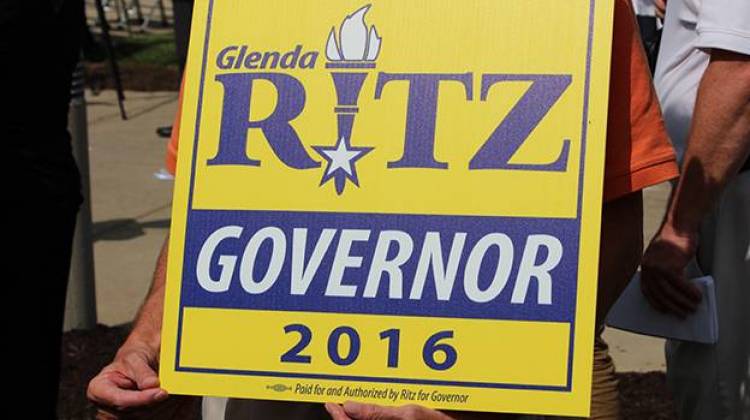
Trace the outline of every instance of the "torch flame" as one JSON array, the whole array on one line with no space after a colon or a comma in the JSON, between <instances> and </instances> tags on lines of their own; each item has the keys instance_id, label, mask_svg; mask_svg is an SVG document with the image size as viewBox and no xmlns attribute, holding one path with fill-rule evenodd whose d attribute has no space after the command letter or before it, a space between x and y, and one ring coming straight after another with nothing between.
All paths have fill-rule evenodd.
<instances>
[{"instance_id":1,"label":"torch flame","mask_svg":"<svg viewBox=\"0 0 750 420\"><path fill-rule=\"evenodd\" d=\"M326 57L331 61L374 61L377 57L379 53L382 40L378 35L375 26L368 27L365 21L365 16L371 6L366 5L345 18L341 24L339 38L337 43L335 27L331 29L326 46Z\"/></svg>"}]
</instances>

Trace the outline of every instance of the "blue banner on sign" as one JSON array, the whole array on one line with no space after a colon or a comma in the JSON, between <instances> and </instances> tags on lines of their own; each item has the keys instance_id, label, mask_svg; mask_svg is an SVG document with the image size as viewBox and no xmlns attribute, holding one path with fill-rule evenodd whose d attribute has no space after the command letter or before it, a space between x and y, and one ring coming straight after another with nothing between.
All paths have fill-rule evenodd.
<instances>
[{"instance_id":1,"label":"blue banner on sign","mask_svg":"<svg viewBox=\"0 0 750 420\"><path fill-rule=\"evenodd\" d=\"M326 213L297 212L191 210L185 252L181 303L183 307L198 307L400 315L442 317L572 322L574 318L579 221L575 219Z\"/></svg>"}]
</instances>

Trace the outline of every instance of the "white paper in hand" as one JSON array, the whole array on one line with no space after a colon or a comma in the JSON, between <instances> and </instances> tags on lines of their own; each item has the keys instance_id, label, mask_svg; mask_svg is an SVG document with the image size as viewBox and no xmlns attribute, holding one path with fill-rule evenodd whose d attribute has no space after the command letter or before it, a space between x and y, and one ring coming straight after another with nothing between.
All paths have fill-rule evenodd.
<instances>
[{"instance_id":1,"label":"white paper in hand","mask_svg":"<svg viewBox=\"0 0 750 420\"><path fill-rule=\"evenodd\" d=\"M695 313L683 319L671 314L660 313L651 306L641 292L640 277L640 272L638 272L612 308L607 318L607 324L612 327L636 333L673 339L703 343L716 343L718 339L718 325L714 281L710 275L689 280L701 290L703 297Z\"/></svg>"}]
</instances>

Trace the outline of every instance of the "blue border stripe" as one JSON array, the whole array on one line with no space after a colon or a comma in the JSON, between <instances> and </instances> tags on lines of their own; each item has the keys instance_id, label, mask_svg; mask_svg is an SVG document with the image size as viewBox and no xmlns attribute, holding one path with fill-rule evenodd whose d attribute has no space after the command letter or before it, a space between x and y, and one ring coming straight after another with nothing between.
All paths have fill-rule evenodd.
<instances>
[{"instance_id":1,"label":"blue border stripe","mask_svg":"<svg viewBox=\"0 0 750 420\"><path fill-rule=\"evenodd\" d=\"M315 374L296 373L264 371L198 368L183 367L178 369L180 371L194 373L207 373L237 375L252 376L259 376L281 378L294 378L351 381L363 381L373 383L387 383L410 384L445 386L458 386L478 388L491 388L514 389L556 391L568 391L567 387L561 386L513 384L507 383L491 383L464 381L448 381L406 378L397 378L358 376Z\"/></svg>"},{"instance_id":2,"label":"blue border stripe","mask_svg":"<svg viewBox=\"0 0 750 420\"><path fill-rule=\"evenodd\" d=\"M577 213L576 211L579 230L579 271L580 269L580 235L582 215L583 190L585 166L588 118L590 91L591 58L592 54L595 13L595 0L590 0L589 8L587 50L586 56L583 111L582 120L582 128L581 149L579 167L579 179ZM575 348L574 341L575 337L576 315L578 306L577 301L577 293L573 295L574 303L574 308L570 331L568 370L568 379L567 388L572 390L573 372L573 365Z\"/></svg>"},{"instance_id":3,"label":"blue border stripe","mask_svg":"<svg viewBox=\"0 0 750 420\"><path fill-rule=\"evenodd\" d=\"M185 227L190 226L190 221L193 205L194 184L200 127L205 80L206 69L208 61L209 40L210 36L211 20L214 0L210 0L208 6L206 31L204 41L203 62L201 68L201 74L198 98L193 149L191 165L191 176L189 188L188 207ZM182 298L180 297L178 320L178 327L176 343L175 369L179 369L180 354L182 333L183 316L184 308L182 302ZM187 257L187 246L184 251L183 260Z\"/></svg>"}]
</instances>

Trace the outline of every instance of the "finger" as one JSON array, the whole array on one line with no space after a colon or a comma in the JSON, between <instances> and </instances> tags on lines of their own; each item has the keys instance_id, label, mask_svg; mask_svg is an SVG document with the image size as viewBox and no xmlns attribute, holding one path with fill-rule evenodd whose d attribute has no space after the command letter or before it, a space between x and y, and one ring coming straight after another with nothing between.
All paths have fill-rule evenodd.
<instances>
[{"instance_id":1,"label":"finger","mask_svg":"<svg viewBox=\"0 0 750 420\"><path fill-rule=\"evenodd\" d=\"M659 312L662 313L668 312L666 308L661 302L658 297L658 293L654 291L653 280L651 280L651 276L647 275L647 271L643 271L641 279L641 290L646 299L651 306Z\"/></svg>"},{"instance_id":2,"label":"finger","mask_svg":"<svg viewBox=\"0 0 750 420\"><path fill-rule=\"evenodd\" d=\"M120 418L114 413L110 412L103 409L97 409L96 415L95 416L95 420L117 420Z\"/></svg>"},{"instance_id":3,"label":"finger","mask_svg":"<svg viewBox=\"0 0 750 420\"><path fill-rule=\"evenodd\" d=\"M685 318L689 311L681 305L679 300L675 298L675 294L669 285L668 281L658 281L653 284L654 288L653 289L655 297L665 308L665 312L673 314L681 318Z\"/></svg>"},{"instance_id":4,"label":"finger","mask_svg":"<svg viewBox=\"0 0 750 420\"><path fill-rule=\"evenodd\" d=\"M454 420L450 416L442 412L414 404L410 404L397 408L398 415L397 418L402 419L410 419L433 420Z\"/></svg>"},{"instance_id":5,"label":"finger","mask_svg":"<svg viewBox=\"0 0 750 420\"><path fill-rule=\"evenodd\" d=\"M672 313L683 318L696 310L701 297L700 291L685 279L682 270L677 274L672 270L662 270L655 268L642 270L642 290L649 301L658 311Z\"/></svg>"},{"instance_id":6,"label":"finger","mask_svg":"<svg viewBox=\"0 0 750 420\"><path fill-rule=\"evenodd\" d=\"M655 285L661 292L662 295L668 302L663 302L668 305L670 301L674 305L678 306L683 312L688 313L694 312L700 300L700 291L687 281L682 271L676 274L672 271L664 271L661 275Z\"/></svg>"},{"instance_id":7,"label":"finger","mask_svg":"<svg viewBox=\"0 0 750 420\"><path fill-rule=\"evenodd\" d=\"M105 377L109 380L113 382L118 387L122 389L126 389L137 390L138 388L136 382L128 377L118 370L113 370L109 371L102 371L99 376Z\"/></svg>"},{"instance_id":8,"label":"finger","mask_svg":"<svg viewBox=\"0 0 750 420\"><path fill-rule=\"evenodd\" d=\"M681 294L683 296L692 302L696 305L701 302L702 298L702 294L699 288L692 283L688 281L684 278L678 278L672 279L672 284Z\"/></svg>"},{"instance_id":9,"label":"finger","mask_svg":"<svg viewBox=\"0 0 750 420\"><path fill-rule=\"evenodd\" d=\"M656 270L651 270L642 272L642 290L647 299L652 306L661 313L671 313L682 317L682 311L676 308L663 288L663 284L667 282L667 281L663 279L663 274Z\"/></svg>"},{"instance_id":10,"label":"finger","mask_svg":"<svg viewBox=\"0 0 750 420\"><path fill-rule=\"evenodd\" d=\"M667 305L678 307L684 316L686 316L694 312L698 308L698 304L686 297L680 289L675 288L674 284L666 283L662 283L661 286L664 294L668 301Z\"/></svg>"},{"instance_id":11,"label":"finger","mask_svg":"<svg viewBox=\"0 0 750 420\"><path fill-rule=\"evenodd\" d=\"M122 409L146 406L163 400L168 397L165 390L158 388L154 388L146 390L134 390L121 388L108 376L101 376L93 379L89 386L88 395L89 399L95 403L100 405Z\"/></svg>"},{"instance_id":12,"label":"finger","mask_svg":"<svg viewBox=\"0 0 750 420\"><path fill-rule=\"evenodd\" d=\"M128 374L128 376L134 380L140 390L158 388L160 384L158 377L155 371L150 365L146 357L140 353L135 352L128 355L124 360L124 364Z\"/></svg>"},{"instance_id":13,"label":"finger","mask_svg":"<svg viewBox=\"0 0 750 420\"><path fill-rule=\"evenodd\" d=\"M343 408L343 407L337 404L333 403L326 403L324 407L329 414L333 420L352 420L346 413Z\"/></svg>"},{"instance_id":14,"label":"finger","mask_svg":"<svg viewBox=\"0 0 750 420\"><path fill-rule=\"evenodd\" d=\"M399 418L398 414L394 408L356 402L348 401L343 404L343 408L346 414L353 419L360 420L395 420Z\"/></svg>"}]
</instances>

